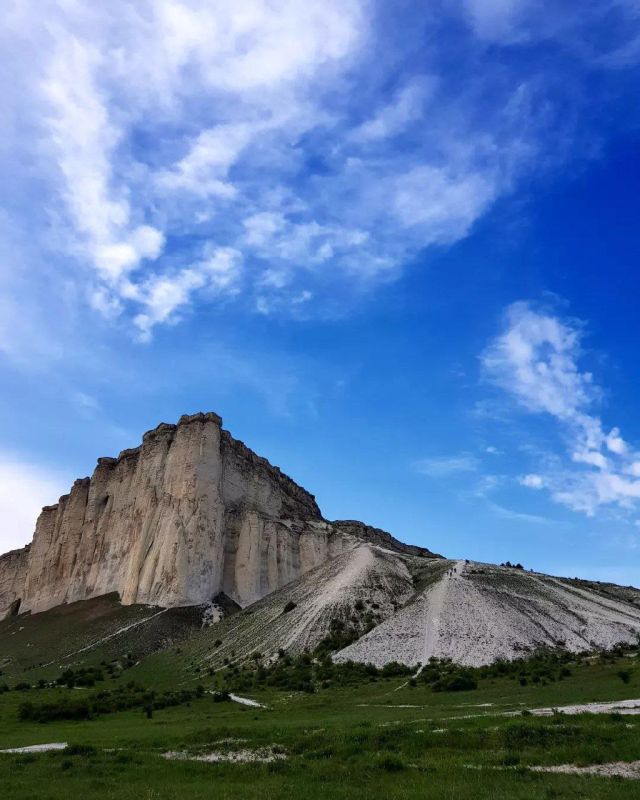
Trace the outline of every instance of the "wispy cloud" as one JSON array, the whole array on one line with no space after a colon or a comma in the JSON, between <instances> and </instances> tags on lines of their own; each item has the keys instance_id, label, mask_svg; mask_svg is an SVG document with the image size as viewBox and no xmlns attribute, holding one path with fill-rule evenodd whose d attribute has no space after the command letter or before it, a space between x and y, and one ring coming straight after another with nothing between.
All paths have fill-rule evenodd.
<instances>
[{"instance_id":1,"label":"wispy cloud","mask_svg":"<svg viewBox=\"0 0 640 800\"><path fill-rule=\"evenodd\" d=\"M437 456L420 459L414 462L413 467L416 472L431 478L444 478L461 473L475 472L478 468L480 463L477 457L470 454L459 454L461 455Z\"/></svg>"},{"instance_id":2,"label":"wispy cloud","mask_svg":"<svg viewBox=\"0 0 640 800\"><path fill-rule=\"evenodd\" d=\"M503 519L520 522L530 523L538 525L562 525L563 523L541 515L532 514L511 509L493 501L488 499L485 501L488 509L497 516Z\"/></svg>"},{"instance_id":3,"label":"wispy cloud","mask_svg":"<svg viewBox=\"0 0 640 800\"><path fill-rule=\"evenodd\" d=\"M563 319L548 312L536 310L530 303L519 302L513 305L506 312L504 330L482 354L482 365L487 378L506 392L527 412L549 416L557 421L567 448L567 459L561 460L549 453L541 463L539 472L520 477L520 484L533 489L548 488L553 499L573 509L592 516L599 507L610 505L632 510L640 498L640 455L622 436L618 427L606 428L594 409L602 394L591 373L581 368L583 324L577 320Z\"/></svg>"},{"instance_id":4,"label":"wispy cloud","mask_svg":"<svg viewBox=\"0 0 640 800\"><path fill-rule=\"evenodd\" d=\"M421 249L452 244L469 234L476 222L535 165L536 170L571 151L572 134L565 107L576 95L551 101L544 61L536 74L506 73L485 49L487 40L510 45L550 36L557 47L568 47L580 14L541 14L528 2L443 4L440 19L457 25L461 14L467 27L466 55L455 75L445 66L450 59L445 43L403 40L402 49L388 32L396 20L365 0L333 0L312 4L288 0L243 0L239 3L198 0L147 0L88 5L29 1L11 7L0 31L10 81L0 117L2 173L6 183L18 188L5 204L11 227L27 231L33 245L28 270L50 262L97 314L130 325L141 339L148 339L157 325L176 323L195 305L233 300L262 313L295 313L301 302L311 309L343 288L389 280ZM416 4L417 30L436 31L433 14ZM218 266L232 252L234 265L222 276ZM34 164L32 170L16 170L16 164ZM623 15L625 3L612 4Z\"/></svg>"}]
</instances>

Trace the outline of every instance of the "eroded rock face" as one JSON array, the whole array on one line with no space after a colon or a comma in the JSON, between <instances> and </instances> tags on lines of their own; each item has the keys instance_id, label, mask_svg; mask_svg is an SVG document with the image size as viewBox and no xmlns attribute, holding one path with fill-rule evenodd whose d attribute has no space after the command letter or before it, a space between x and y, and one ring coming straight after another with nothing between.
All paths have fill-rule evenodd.
<instances>
[{"instance_id":1,"label":"eroded rock face","mask_svg":"<svg viewBox=\"0 0 640 800\"><path fill-rule=\"evenodd\" d=\"M123 452L116 458L100 458L92 477L76 480L69 494L42 510L31 546L0 558L0 613L20 599L20 610L38 612L65 603L118 592L123 602L174 606L207 603L221 590L241 605L248 605L359 542L352 531L323 521L314 497L222 429L220 416L210 413L182 417L177 425L162 424L144 435L141 446Z\"/></svg>"},{"instance_id":2,"label":"eroded rock face","mask_svg":"<svg viewBox=\"0 0 640 800\"><path fill-rule=\"evenodd\" d=\"M30 545L20 549L12 551L0 556L0 620L4 619L8 614L17 609L22 594L26 579L29 557Z\"/></svg>"}]
</instances>

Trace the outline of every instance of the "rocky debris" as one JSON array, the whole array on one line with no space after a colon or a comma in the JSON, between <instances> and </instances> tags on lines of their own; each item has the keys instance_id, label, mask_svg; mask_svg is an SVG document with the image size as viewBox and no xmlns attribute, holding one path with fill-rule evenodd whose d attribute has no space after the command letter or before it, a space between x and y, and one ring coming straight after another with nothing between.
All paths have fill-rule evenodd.
<instances>
[{"instance_id":1,"label":"rocky debris","mask_svg":"<svg viewBox=\"0 0 640 800\"><path fill-rule=\"evenodd\" d=\"M242 609L238 604L222 592L220 592L213 598L211 602L203 607L202 612L202 622L201 627L209 627L219 622L226 617L238 612Z\"/></svg>"}]
</instances>

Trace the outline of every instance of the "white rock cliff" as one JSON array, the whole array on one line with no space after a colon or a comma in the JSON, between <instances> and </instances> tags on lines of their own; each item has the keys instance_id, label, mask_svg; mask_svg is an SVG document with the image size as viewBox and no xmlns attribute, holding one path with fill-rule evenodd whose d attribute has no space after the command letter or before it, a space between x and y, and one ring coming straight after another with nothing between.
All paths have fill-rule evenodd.
<instances>
[{"instance_id":1,"label":"white rock cliff","mask_svg":"<svg viewBox=\"0 0 640 800\"><path fill-rule=\"evenodd\" d=\"M144 435L141 446L123 452L116 458L100 458L92 477L76 480L69 494L42 510L31 545L0 557L0 618L14 610L39 612L60 604L117 592L124 604L143 603L164 606L194 605L208 602L221 591L244 607L367 538L398 549L429 551L404 546L385 533L355 522L329 523L323 519L313 496L221 428L221 418L213 413L183 416L177 425L162 424Z\"/></svg>"}]
</instances>

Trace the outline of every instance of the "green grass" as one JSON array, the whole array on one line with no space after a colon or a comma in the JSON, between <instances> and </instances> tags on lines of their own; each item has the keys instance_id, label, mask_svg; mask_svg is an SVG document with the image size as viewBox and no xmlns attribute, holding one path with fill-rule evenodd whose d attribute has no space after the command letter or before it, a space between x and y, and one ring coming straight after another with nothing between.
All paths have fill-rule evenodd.
<instances>
[{"instance_id":1,"label":"green grass","mask_svg":"<svg viewBox=\"0 0 640 800\"><path fill-rule=\"evenodd\" d=\"M632 658L619 658L609 663L576 663L571 675L553 683L521 686L515 677L480 678L477 690L453 693L432 691L426 683L398 688L403 679L380 679L354 686L333 688L310 694L269 689L251 694L270 708L254 709L227 702L214 703L210 694L180 706L157 710L149 720L142 708L102 715L87 721L26 722L17 719L20 702L42 703L91 692L95 689L58 687L0 694L0 748L56 741L80 745L71 751L33 755L0 755L0 785L3 798L50 800L109 798L269 800L279 798L407 798L495 798L533 800L540 798L637 798L640 788L639 782L593 777L531 773L526 765L570 763L584 764L640 758L640 717L613 715L554 716L547 718L501 716L501 712L539 706L640 697L640 669ZM114 678L106 678L95 686L111 689L132 680L153 690L191 688L201 681L208 690L219 682L220 676L197 675L179 647L153 655ZM240 747L248 749L276 745L287 753L287 759L270 764L220 764L165 760L161 755L169 749L194 753ZM632 669L628 684L618 676L621 668ZM242 745L219 741L244 739Z\"/></svg>"}]
</instances>

